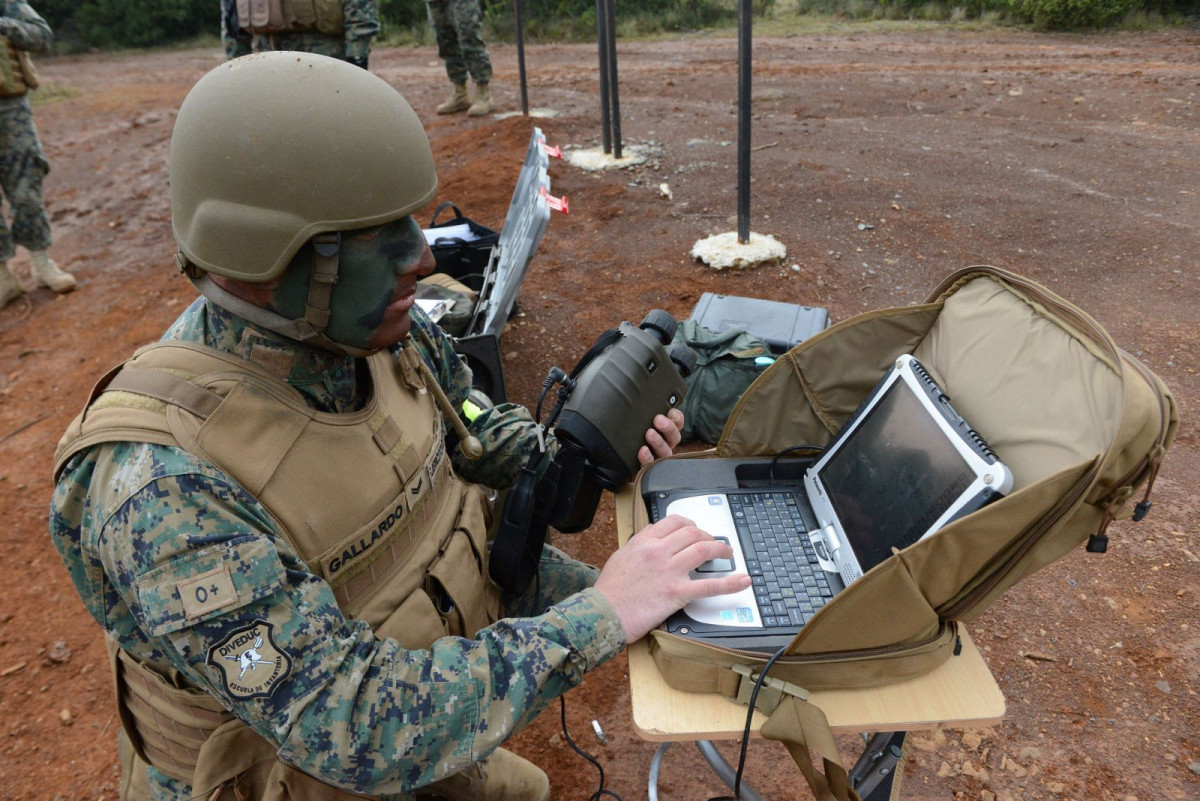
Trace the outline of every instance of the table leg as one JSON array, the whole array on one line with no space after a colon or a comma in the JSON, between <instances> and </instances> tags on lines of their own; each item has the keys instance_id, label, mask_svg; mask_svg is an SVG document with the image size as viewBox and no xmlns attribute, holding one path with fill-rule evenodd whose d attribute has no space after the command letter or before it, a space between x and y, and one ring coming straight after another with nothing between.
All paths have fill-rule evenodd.
<instances>
[{"instance_id":1,"label":"table leg","mask_svg":"<svg viewBox=\"0 0 1200 801\"><path fill-rule=\"evenodd\" d=\"M703 757L717 775L728 787L733 788L736 780L736 770L728 764L710 741L700 740L697 745ZM658 792L658 783L661 766L667 750L672 743L666 742L660 744L656 750L651 763L648 784L648 801L659 801ZM740 798L744 801L762 801L761 797L743 780L740 787Z\"/></svg>"},{"instance_id":2,"label":"table leg","mask_svg":"<svg viewBox=\"0 0 1200 801\"><path fill-rule=\"evenodd\" d=\"M856 790L863 801L886 801L893 797L893 787L898 773L897 768L903 755L902 750L906 732L876 732L868 742L862 754L849 772L849 780L852 788Z\"/></svg>"}]
</instances>

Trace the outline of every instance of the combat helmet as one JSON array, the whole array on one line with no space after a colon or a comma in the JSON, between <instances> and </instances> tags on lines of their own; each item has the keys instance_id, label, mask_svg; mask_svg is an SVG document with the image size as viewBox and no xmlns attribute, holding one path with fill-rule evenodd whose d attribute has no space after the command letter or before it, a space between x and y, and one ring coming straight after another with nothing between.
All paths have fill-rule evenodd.
<instances>
[{"instance_id":1,"label":"combat helmet","mask_svg":"<svg viewBox=\"0 0 1200 801\"><path fill-rule=\"evenodd\" d=\"M169 163L172 228L180 250L176 261L207 298L269 329L297 339L341 351L352 350L324 338L329 295L337 277L338 232L379 225L408 216L435 197L437 180L429 141L413 109L395 89L374 74L341 60L310 53L278 51L246 56L224 63L207 73L190 91L179 110L172 134ZM306 317L294 321L236 298L210 281L208 273L253 283L270 281L280 275L307 241L313 239L316 258Z\"/></svg>"}]
</instances>

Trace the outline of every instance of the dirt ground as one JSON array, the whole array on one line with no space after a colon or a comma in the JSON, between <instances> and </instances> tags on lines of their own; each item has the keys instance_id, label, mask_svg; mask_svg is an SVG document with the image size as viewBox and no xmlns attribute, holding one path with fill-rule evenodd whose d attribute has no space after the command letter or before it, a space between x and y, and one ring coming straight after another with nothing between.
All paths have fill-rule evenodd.
<instances>
[{"instance_id":1,"label":"dirt ground","mask_svg":"<svg viewBox=\"0 0 1200 801\"><path fill-rule=\"evenodd\" d=\"M1200 205L1200 35L1194 32L1079 36L931 31L808 35L755 40L752 229L783 241L789 253L780 265L717 273L688 257L696 239L736 229L736 40L706 36L619 46L624 144L646 147L651 157L640 168L594 173L553 162L552 192L569 197L570 215L554 214L502 342L509 396L530 405L550 364L569 368L602 329L658 306L685 318L705 290L821 306L837 321L865 310L920 301L950 270L990 262L1035 279L1086 309L1174 388L1185 422L1158 480L1147 520L1113 525L1108 555L1076 552L1016 587L970 628L1008 700L1005 722L985 730L920 732L906 762L906 797L917 799L1200 799L1200 573L1196 492L1200 452L1192 419L1198 404ZM174 113L190 86L221 58L216 49L42 60L44 82L72 94L35 111L52 170L45 188L56 237L52 254L81 280L78 292L60 298L40 289L0 311L0 572L0 796L14 799L115 798L115 721L101 633L81 605L48 539L45 525L53 446L101 371L158 335L195 294L173 267L165 164ZM429 128L442 178L440 194L485 224L500 228L532 124L522 117L475 120L434 116L447 87L433 48L378 50L371 69L404 91ZM593 673L566 704L570 733L603 764L607 787L626 799L644 798L653 744L639 739L630 722L624 657ZM558 113L537 121L552 145L594 147L600 134L595 46L532 46L527 53L530 105ZM597 771L564 744L555 705L511 745L547 768L559 799L585 799L597 788ZM721 791L694 748L678 745L668 753L660 784L663 799L703 799ZM758 741L751 748L747 780L767 798L807 797L783 747ZM609 502L591 531L556 540L579 557L601 563L616 543ZM516 50L497 46L495 91L502 109L519 109ZM840 741L849 759L860 745L848 736ZM603 724L607 745L590 731L593 718ZM24 254L12 266L28 281Z\"/></svg>"}]
</instances>

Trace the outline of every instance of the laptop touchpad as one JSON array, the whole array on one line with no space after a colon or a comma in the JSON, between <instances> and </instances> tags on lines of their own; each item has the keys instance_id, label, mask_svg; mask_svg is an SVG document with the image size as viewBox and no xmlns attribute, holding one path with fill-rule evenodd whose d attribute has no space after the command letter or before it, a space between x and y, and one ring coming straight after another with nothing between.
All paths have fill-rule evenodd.
<instances>
[{"instance_id":1,"label":"laptop touchpad","mask_svg":"<svg viewBox=\"0 0 1200 801\"><path fill-rule=\"evenodd\" d=\"M734 562L730 559L719 558L711 560L705 562L696 568L694 572L699 573L725 573L734 571ZM729 539L725 537L715 537L714 539L724 544L729 545Z\"/></svg>"}]
</instances>

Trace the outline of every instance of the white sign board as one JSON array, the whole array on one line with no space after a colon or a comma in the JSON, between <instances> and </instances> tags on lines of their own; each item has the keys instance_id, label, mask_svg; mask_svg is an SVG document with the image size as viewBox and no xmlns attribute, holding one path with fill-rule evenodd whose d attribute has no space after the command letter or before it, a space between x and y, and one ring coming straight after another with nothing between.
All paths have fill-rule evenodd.
<instances>
[{"instance_id":1,"label":"white sign board","mask_svg":"<svg viewBox=\"0 0 1200 801\"><path fill-rule=\"evenodd\" d=\"M548 158L544 148L545 138L541 130L535 126L499 238L498 255L489 276L493 286L483 288L476 320L483 319L482 327L472 333L494 334L498 339L515 302L517 293L550 219L550 207L547 200L550 184L547 170Z\"/></svg>"}]
</instances>

